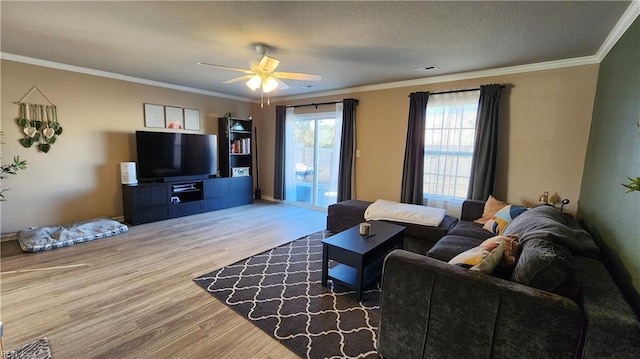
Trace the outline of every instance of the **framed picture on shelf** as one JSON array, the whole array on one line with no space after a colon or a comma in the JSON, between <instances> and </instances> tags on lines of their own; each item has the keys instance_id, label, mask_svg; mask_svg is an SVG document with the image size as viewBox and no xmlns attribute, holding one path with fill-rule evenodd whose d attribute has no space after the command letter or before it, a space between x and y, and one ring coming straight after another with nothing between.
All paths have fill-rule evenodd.
<instances>
[{"instance_id":1,"label":"framed picture on shelf","mask_svg":"<svg viewBox=\"0 0 640 359\"><path fill-rule=\"evenodd\" d=\"M145 127L156 127L161 128L165 127L165 114L163 105L148 104L144 103L144 109Z\"/></svg>"},{"instance_id":2,"label":"framed picture on shelf","mask_svg":"<svg viewBox=\"0 0 640 359\"><path fill-rule=\"evenodd\" d=\"M166 128L177 129L184 129L184 118L183 109L178 107L174 107L166 106L165 108L166 124Z\"/></svg>"},{"instance_id":3,"label":"framed picture on shelf","mask_svg":"<svg viewBox=\"0 0 640 359\"><path fill-rule=\"evenodd\" d=\"M200 111L196 109L184 109L184 128L187 130L200 130Z\"/></svg>"}]
</instances>

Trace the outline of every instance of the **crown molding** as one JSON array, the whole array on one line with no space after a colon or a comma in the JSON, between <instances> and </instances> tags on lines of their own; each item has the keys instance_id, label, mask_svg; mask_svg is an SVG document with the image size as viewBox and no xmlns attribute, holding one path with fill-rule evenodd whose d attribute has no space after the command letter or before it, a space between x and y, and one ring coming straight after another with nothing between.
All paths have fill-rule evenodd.
<instances>
[{"instance_id":1,"label":"crown molding","mask_svg":"<svg viewBox=\"0 0 640 359\"><path fill-rule=\"evenodd\" d=\"M582 57L522 65L475 71L430 77L418 79L363 86L347 88L330 91L312 93L301 95L271 98L272 102L278 102L337 95L350 94L358 92L364 92L415 86L480 78L506 75L571 67L586 65L590 65L599 63L595 55Z\"/></svg>"},{"instance_id":2,"label":"crown molding","mask_svg":"<svg viewBox=\"0 0 640 359\"><path fill-rule=\"evenodd\" d=\"M640 0L633 0L627 9L621 17L613 29L605 40L595 56L600 63L633 23L640 14Z\"/></svg>"},{"instance_id":3,"label":"crown molding","mask_svg":"<svg viewBox=\"0 0 640 359\"><path fill-rule=\"evenodd\" d=\"M590 56L522 65L444 75L411 80L355 87L345 88L336 90L289 96L277 97L271 97L271 102L278 102L346 94L415 86L471 79L546 70L600 63L596 55ZM259 104L259 100L236 96L194 88L165 83L136 77L98 70L60 63L13 54L0 52L0 59L13 61L74 72L160 87L217 97Z\"/></svg>"},{"instance_id":4,"label":"crown molding","mask_svg":"<svg viewBox=\"0 0 640 359\"><path fill-rule=\"evenodd\" d=\"M561 60L475 71L410 80L363 86L353 87L321 92L271 98L271 102L280 102L311 98L346 94L415 86L479 78L547 70L600 63L632 24L640 14L640 0L633 0L603 43L595 55ZM4 52L0 52L0 58L12 61L109 78L148 85L194 93L258 104L259 100L216 92L161 82L114 73L33 58Z\"/></svg>"},{"instance_id":5,"label":"crown molding","mask_svg":"<svg viewBox=\"0 0 640 359\"><path fill-rule=\"evenodd\" d=\"M253 99L221 93L167 83L151 80L110 72L98 70L77 66L60 63L13 54L4 52L0 52L0 59L12 61L56 69L85 74L108 78L130 82L159 87L188 92L246 102L254 102Z\"/></svg>"}]
</instances>

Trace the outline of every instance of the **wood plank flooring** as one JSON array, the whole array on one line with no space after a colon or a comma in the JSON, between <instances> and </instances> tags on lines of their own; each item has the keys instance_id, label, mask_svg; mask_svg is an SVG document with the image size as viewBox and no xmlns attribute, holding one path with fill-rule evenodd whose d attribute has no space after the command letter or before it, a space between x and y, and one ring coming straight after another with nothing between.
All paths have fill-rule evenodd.
<instances>
[{"instance_id":1,"label":"wood plank flooring","mask_svg":"<svg viewBox=\"0 0 640 359\"><path fill-rule=\"evenodd\" d=\"M117 236L41 253L23 253L15 241L3 242L1 257L1 319L4 324L4 349L14 348L45 336L49 338L54 358L297 358L294 354L196 285L193 278L308 234L325 228L326 213L279 203L256 200L255 204L131 227L128 232Z\"/></svg>"}]
</instances>

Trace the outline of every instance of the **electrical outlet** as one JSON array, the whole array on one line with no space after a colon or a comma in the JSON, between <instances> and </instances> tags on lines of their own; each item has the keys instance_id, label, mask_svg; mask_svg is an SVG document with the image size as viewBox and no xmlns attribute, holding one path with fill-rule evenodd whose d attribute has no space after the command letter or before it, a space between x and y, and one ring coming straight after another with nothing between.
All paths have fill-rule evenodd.
<instances>
[{"instance_id":1,"label":"electrical outlet","mask_svg":"<svg viewBox=\"0 0 640 359\"><path fill-rule=\"evenodd\" d=\"M360 156L360 150L356 150L356 157L359 158Z\"/></svg>"}]
</instances>

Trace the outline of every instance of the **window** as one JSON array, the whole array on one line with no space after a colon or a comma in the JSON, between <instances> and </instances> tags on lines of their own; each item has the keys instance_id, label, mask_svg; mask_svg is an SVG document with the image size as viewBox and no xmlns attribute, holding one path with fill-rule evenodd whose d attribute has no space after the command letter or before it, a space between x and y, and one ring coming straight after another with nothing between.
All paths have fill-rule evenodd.
<instances>
[{"instance_id":1,"label":"window","mask_svg":"<svg viewBox=\"0 0 640 359\"><path fill-rule=\"evenodd\" d=\"M285 169L285 188L287 201L305 204L311 206L325 208L336 202L337 194L338 167L342 117L342 104L334 112L303 114L295 114L292 108L287 115Z\"/></svg>"},{"instance_id":2,"label":"window","mask_svg":"<svg viewBox=\"0 0 640 359\"><path fill-rule=\"evenodd\" d=\"M434 198L465 199L467 195L474 147L479 91L468 91L434 95L430 96L427 104L426 115L423 190L425 199Z\"/></svg>"}]
</instances>

